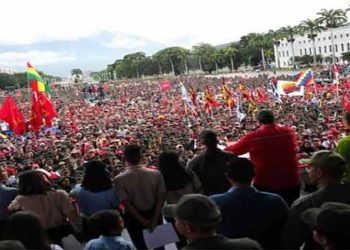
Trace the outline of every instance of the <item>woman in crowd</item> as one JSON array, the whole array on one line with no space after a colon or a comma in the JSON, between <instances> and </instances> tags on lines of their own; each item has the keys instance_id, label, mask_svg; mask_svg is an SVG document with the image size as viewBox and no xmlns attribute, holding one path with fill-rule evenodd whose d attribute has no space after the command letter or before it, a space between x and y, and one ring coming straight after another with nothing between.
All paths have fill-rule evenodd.
<instances>
[{"instance_id":1,"label":"woman in crowd","mask_svg":"<svg viewBox=\"0 0 350 250\"><path fill-rule=\"evenodd\" d=\"M106 171L106 165L102 161L98 161L94 160L86 163L84 167L85 167L85 172L82 183L75 186L71 192L70 195L75 199L79 206L80 214L84 216L89 216L101 210L114 209L118 207L119 201L116 190L112 183L110 174Z\"/></svg>"},{"instance_id":2,"label":"woman in crowd","mask_svg":"<svg viewBox=\"0 0 350 250\"><path fill-rule=\"evenodd\" d=\"M196 193L200 192L201 188L201 184L198 178L195 173L191 171L186 169L180 162L179 157L175 152L162 152L159 157L158 162L158 169L162 174L164 179L167 192L166 193L166 202L169 204L176 204L183 195L192 193ZM186 245L186 240L182 235L178 234L180 241L176 243L179 250ZM167 221L174 223L173 218L166 218Z\"/></svg>"},{"instance_id":3,"label":"woman in crowd","mask_svg":"<svg viewBox=\"0 0 350 250\"><path fill-rule=\"evenodd\" d=\"M19 181L18 196L13 200L9 206L9 210L14 212L19 210L31 212L37 215L43 226L47 231L48 236L51 241L55 243L60 243L63 237L73 233L73 229L69 222L74 222L77 218L77 212L75 207L70 203L68 194L62 190L54 190L47 176L43 172L37 171L29 171L22 173L19 177Z\"/></svg>"},{"instance_id":4,"label":"woman in crowd","mask_svg":"<svg viewBox=\"0 0 350 250\"><path fill-rule=\"evenodd\" d=\"M94 160L88 162L84 165L85 173L81 184L77 184L72 190L70 194L74 201L77 202L79 208L82 226L81 230L85 233L82 237L87 240L95 236L94 230L88 227L86 222L88 217L97 212L102 210L115 209L118 207L119 201L115 187L112 184L111 177L106 169L106 165L101 161Z\"/></svg>"},{"instance_id":5,"label":"woman in crowd","mask_svg":"<svg viewBox=\"0 0 350 250\"><path fill-rule=\"evenodd\" d=\"M164 179L167 191L166 196L166 202L170 204L176 204L181 197L186 194L195 193L200 192L201 184L198 178L195 173L187 169L181 164L179 160L179 156L174 152L164 152L160 154L158 161L158 166L159 170L162 174Z\"/></svg>"}]
</instances>

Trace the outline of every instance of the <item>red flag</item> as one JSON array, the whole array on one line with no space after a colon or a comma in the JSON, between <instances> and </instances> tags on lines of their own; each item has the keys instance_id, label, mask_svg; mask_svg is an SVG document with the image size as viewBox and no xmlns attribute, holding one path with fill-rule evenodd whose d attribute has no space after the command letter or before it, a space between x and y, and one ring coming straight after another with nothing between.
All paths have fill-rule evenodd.
<instances>
[{"instance_id":1,"label":"red flag","mask_svg":"<svg viewBox=\"0 0 350 250\"><path fill-rule=\"evenodd\" d=\"M4 102L3 106L0 111L0 120L2 120L8 123L11 130L17 135L19 135L25 131L25 122L24 118L22 114L18 108L12 96L7 96Z\"/></svg>"},{"instance_id":2,"label":"red flag","mask_svg":"<svg viewBox=\"0 0 350 250\"><path fill-rule=\"evenodd\" d=\"M31 116L30 123L34 132L37 133L40 128L43 124L43 121L41 113L40 105L38 99L37 93L32 93L31 113Z\"/></svg>"},{"instance_id":3,"label":"red flag","mask_svg":"<svg viewBox=\"0 0 350 250\"><path fill-rule=\"evenodd\" d=\"M192 104L195 106L197 106L197 94L192 87L189 87L189 93L191 97Z\"/></svg>"},{"instance_id":4,"label":"red flag","mask_svg":"<svg viewBox=\"0 0 350 250\"><path fill-rule=\"evenodd\" d=\"M160 82L160 87L162 91L166 91L170 90L172 86L169 80L164 80Z\"/></svg>"},{"instance_id":5,"label":"red flag","mask_svg":"<svg viewBox=\"0 0 350 250\"><path fill-rule=\"evenodd\" d=\"M38 100L40 104L42 118L44 119L45 124L47 127L51 127L52 125L52 119L56 116L56 112L54 107L53 105L47 98L44 94L44 93L39 92L38 95Z\"/></svg>"},{"instance_id":6,"label":"red flag","mask_svg":"<svg viewBox=\"0 0 350 250\"><path fill-rule=\"evenodd\" d=\"M38 92L32 94L32 100L31 117L31 121L30 121L34 132L38 132L38 131L43 124L47 127L51 127L52 125L52 119L56 116L56 112L54 107L52 103L48 100L44 93Z\"/></svg>"},{"instance_id":7,"label":"red flag","mask_svg":"<svg viewBox=\"0 0 350 250\"><path fill-rule=\"evenodd\" d=\"M204 93L204 99L205 103L204 107L206 112L209 113L211 112L211 108L214 107L218 107L219 105L219 104L212 93L211 92L208 86L207 86Z\"/></svg>"},{"instance_id":8,"label":"red flag","mask_svg":"<svg viewBox=\"0 0 350 250\"><path fill-rule=\"evenodd\" d=\"M224 102L225 105L229 107L231 107L235 105L235 104L232 94L227 86L223 80L222 88L221 86L221 91Z\"/></svg>"},{"instance_id":9,"label":"red flag","mask_svg":"<svg viewBox=\"0 0 350 250\"><path fill-rule=\"evenodd\" d=\"M263 90L258 88L257 91L258 101L261 103L263 103L267 102L267 97L264 91Z\"/></svg>"}]
</instances>

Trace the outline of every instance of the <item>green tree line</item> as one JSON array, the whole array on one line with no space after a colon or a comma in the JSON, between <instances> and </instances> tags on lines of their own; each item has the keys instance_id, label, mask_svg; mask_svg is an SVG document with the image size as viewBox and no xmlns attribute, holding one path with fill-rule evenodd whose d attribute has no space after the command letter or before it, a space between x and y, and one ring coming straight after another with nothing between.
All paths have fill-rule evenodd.
<instances>
[{"instance_id":1,"label":"green tree line","mask_svg":"<svg viewBox=\"0 0 350 250\"><path fill-rule=\"evenodd\" d=\"M128 78L138 78L142 75L147 76L154 75L171 74L175 75L182 74L187 74L191 71L211 73L224 68L229 68L232 72L241 66L260 66L264 68L274 60L274 46L278 49L281 40L286 39L293 49L296 35L305 35L312 40L313 48L312 56L296 57L292 48L291 62L294 64L298 62L302 64L315 64L322 61L322 56L316 54L315 43L315 39L319 33L327 29L333 33L333 29L342 26L347 22L346 12L350 10L350 8L344 10L340 9L333 9L329 10L323 9L318 13L318 17L314 20L309 19L301 22L299 25L283 27L277 30L270 30L265 33L250 33L241 37L239 41L222 46L216 46L206 43L202 43L195 45L190 49L176 46L163 49L148 57L144 52L140 51L126 55L122 58L117 59L103 70L92 74L94 78L100 80ZM333 53L332 59L335 63L335 57Z\"/></svg>"},{"instance_id":2,"label":"green tree line","mask_svg":"<svg viewBox=\"0 0 350 250\"><path fill-rule=\"evenodd\" d=\"M20 88L24 88L28 86L27 76L25 72L10 74L4 73L0 73L0 89L3 90L11 90ZM56 81L60 81L61 79L60 77L44 74L45 73L39 71L38 73L42 76L44 80L48 82L49 84Z\"/></svg>"}]
</instances>

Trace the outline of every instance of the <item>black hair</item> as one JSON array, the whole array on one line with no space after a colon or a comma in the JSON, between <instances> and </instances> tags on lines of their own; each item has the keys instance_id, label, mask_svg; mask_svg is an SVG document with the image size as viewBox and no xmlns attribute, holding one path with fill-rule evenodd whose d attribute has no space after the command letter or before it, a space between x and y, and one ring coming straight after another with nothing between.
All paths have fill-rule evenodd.
<instances>
[{"instance_id":1,"label":"black hair","mask_svg":"<svg viewBox=\"0 0 350 250\"><path fill-rule=\"evenodd\" d=\"M140 163L141 159L141 148L139 145L135 144L131 144L126 146L125 146L123 154L126 161L133 165L136 165Z\"/></svg>"},{"instance_id":2,"label":"black hair","mask_svg":"<svg viewBox=\"0 0 350 250\"><path fill-rule=\"evenodd\" d=\"M24 245L26 249L50 249L50 246L46 237L45 230L42 225L37 215L30 212L26 212L22 211L23 212L18 212L12 215L9 219L7 223L4 238L7 240L18 240Z\"/></svg>"},{"instance_id":3,"label":"black hair","mask_svg":"<svg viewBox=\"0 0 350 250\"><path fill-rule=\"evenodd\" d=\"M180 163L178 154L174 152L163 152L159 155L158 162L158 168L159 170L162 174L164 178L165 183L167 190L176 190L184 187L192 180L193 176L190 172L186 170L184 166Z\"/></svg>"},{"instance_id":4,"label":"black hair","mask_svg":"<svg viewBox=\"0 0 350 250\"><path fill-rule=\"evenodd\" d=\"M205 145L207 146L216 148L216 147L218 143L217 134L212 130L205 130L201 132L200 137Z\"/></svg>"},{"instance_id":5,"label":"black hair","mask_svg":"<svg viewBox=\"0 0 350 250\"><path fill-rule=\"evenodd\" d=\"M97 212L90 216L87 221L88 230L94 234L97 235L109 236L113 236L113 232L120 230L120 232L122 231L123 227L123 222L122 218L120 214L117 210L104 210Z\"/></svg>"},{"instance_id":6,"label":"black hair","mask_svg":"<svg viewBox=\"0 0 350 250\"><path fill-rule=\"evenodd\" d=\"M44 174L38 171L29 170L19 175L19 179L18 194L21 195L25 196L34 195L46 195L48 191L53 191L53 188L50 182L44 178Z\"/></svg>"},{"instance_id":7,"label":"black hair","mask_svg":"<svg viewBox=\"0 0 350 250\"><path fill-rule=\"evenodd\" d=\"M253 163L248 159L239 157L233 158L235 159L230 160L227 170L226 174L228 178L233 180L239 183L246 183L251 182L253 178L255 175L255 169Z\"/></svg>"},{"instance_id":8,"label":"black hair","mask_svg":"<svg viewBox=\"0 0 350 250\"><path fill-rule=\"evenodd\" d=\"M111 176L109 174L106 169L106 165L101 161L96 160L92 160L84 164L85 172L81 186L89 191L94 192L99 192L107 190L111 188L112 186Z\"/></svg>"},{"instance_id":9,"label":"black hair","mask_svg":"<svg viewBox=\"0 0 350 250\"><path fill-rule=\"evenodd\" d=\"M257 116L257 120L262 124L273 124L275 122L275 118L273 112L270 110L268 110L264 109L266 110L261 110Z\"/></svg>"}]
</instances>

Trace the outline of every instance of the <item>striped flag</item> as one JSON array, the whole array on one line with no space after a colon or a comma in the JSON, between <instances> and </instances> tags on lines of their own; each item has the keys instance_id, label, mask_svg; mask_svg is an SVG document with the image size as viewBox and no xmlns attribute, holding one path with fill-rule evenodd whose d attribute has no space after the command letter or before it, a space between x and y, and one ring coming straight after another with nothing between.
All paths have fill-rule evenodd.
<instances>
[{"instance_id":1,"label":"striped flag","mask_svg":"<svg viewBox=\"0 0 350 250\"><path fill-rule=\"evenodd\" d=\"M35 92L45 92L50 93L51 91L49 85L44 80L33 66L29 63L27 63L27 79L29 82L31 86L32 91Z\"/></svg>"},{"instance_id":2,"label":"striped flag","mask_svg":"<svg viewBox=\"0 0 350 250\"><path fill-rule=\"evenodd\" d=\"M299 87L303 86L305 87L309 85L314 84L314 80L313 71L311 69L307 69L306 71L300 73L298 79L297 77L296 85Z\"/></svg>"},{"instance_id":3,"label":"striped flag","mask_svg":"<svg viewBox=\"0 0 350 250\"><path fill-rule=\"evenodd\" d=\"M232 94L228 88L228 87L225 83L225 81L223 77L221 91L224 103L226 106L230 107L234 106L234 100L232 96Z\"/></svg>"}]
</instances>

